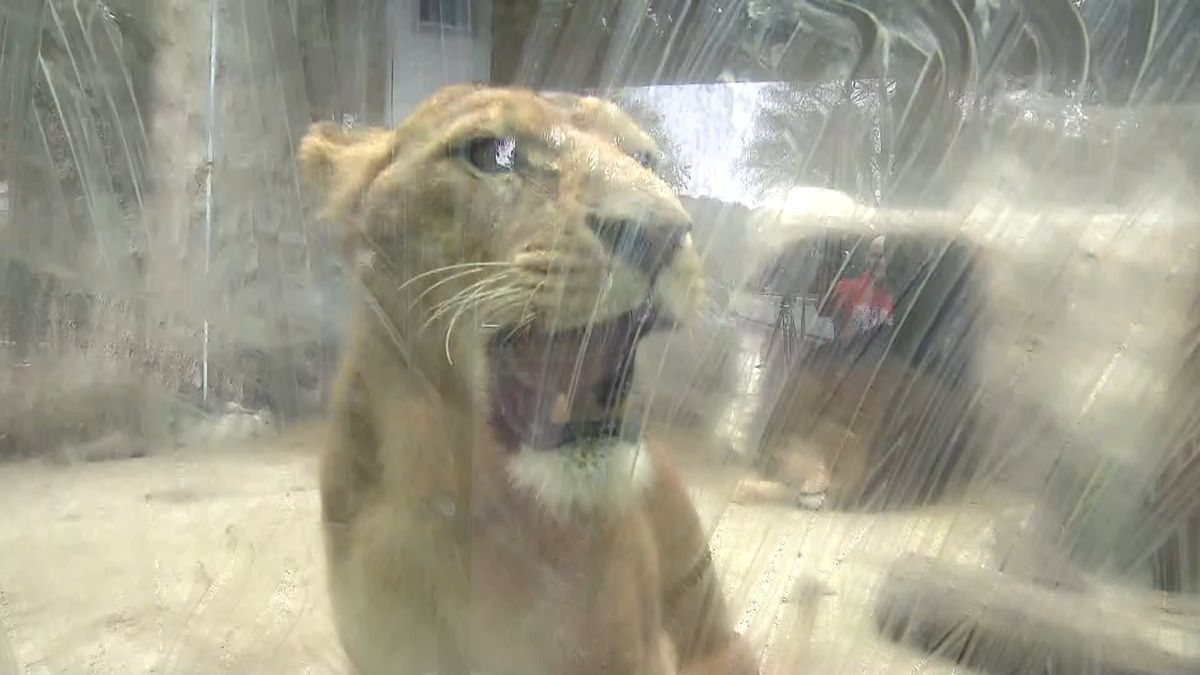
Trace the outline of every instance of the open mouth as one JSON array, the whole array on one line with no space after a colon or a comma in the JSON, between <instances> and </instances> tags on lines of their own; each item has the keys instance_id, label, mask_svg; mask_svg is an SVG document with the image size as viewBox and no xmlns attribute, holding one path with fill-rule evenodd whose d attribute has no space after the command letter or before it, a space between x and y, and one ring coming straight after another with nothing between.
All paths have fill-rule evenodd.
<instances>
[{"instance_id":1,"label":"open mouth","mask_svg":"<svg viewBox=\"0 0 1200 675\"><path fill-rule=\"evenodd\" d=\"M527 447L539 450L551 450L581 443L623 440L636 441L640 436L640 424L635 416L626 414L625 405L632 380L635 353L639 339L655 327L658 315L654 307L648 303L614 319L568 330L549 331L537 326L498 332L489 345L491 401L490 421L499 440L511 450Z\"/></svg>"}]
</instances>

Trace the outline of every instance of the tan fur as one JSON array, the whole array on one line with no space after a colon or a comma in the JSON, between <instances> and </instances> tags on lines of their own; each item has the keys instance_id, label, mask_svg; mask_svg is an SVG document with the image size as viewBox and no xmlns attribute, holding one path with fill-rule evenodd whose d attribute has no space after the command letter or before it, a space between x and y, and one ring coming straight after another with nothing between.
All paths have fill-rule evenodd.
<instances>
[{"instance_id":1,"label":"tan fur","mask_svg":"<svg viewBox=\"0 0 1200 675\"><path fill-rule=\"evenodd\" d=\"M872 480L897 461L896 454L912 451L906 443L893 447L897 440L886 432L887 413L900 409L917 416L931 407L939 388L948 386L931 375L920 373L887 356L881 362L867 357L856 363L849 359L832 368L802 360L788 375L775 408L769 414L765 436L765 477L744 480L734 495L737 502L788 502L809 508L853 509L871 505L871 501L887 497Z\"/></svg>"},{"instance_id":2,"label":"tan fur","mask_svg":"<svg viewBox=\"0 0 1200 675\"><path fill-rule=\"evenodd\" d=\"M657 151L649 137L613 106L591 98L543 97L527 91L459 86L439 91L394 129L347 132L330 125L316 125L302 143L299 155L305 174L322 191L325 214L343 223L364 292L335 389L320 481L331 596L340 637L351 659L363 673L756 673L752 654L731 628L697 515L673 469L656 453L642 488L612 493L628 497L588 502L589 508L550 509L543 496L513 483L510 462L488 425L486 342L498 322L573 328L621 314L648 293L683 319L699 301L699 260L689 240L654 283L610 256L584 223L588 213L647 222L686 222L687 214L665 183L630 155ZM528 165L513 175L480 175L447 149L487 134L516 138ZM485 267L453 267L464 263L490 263Z\"/></svg>"}]
</instances>

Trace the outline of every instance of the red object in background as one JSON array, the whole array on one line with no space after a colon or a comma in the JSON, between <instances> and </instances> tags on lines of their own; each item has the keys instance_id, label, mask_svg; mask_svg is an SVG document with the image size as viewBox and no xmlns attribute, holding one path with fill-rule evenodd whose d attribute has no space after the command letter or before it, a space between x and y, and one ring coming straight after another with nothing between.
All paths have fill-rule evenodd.
<instances>
[{"instance_id":1,"label":"red object in background","mask_svg":"<svg viewBox=\"0 0 1200 675\"><path fill-rule=\"evenodd\" d=\"M837 323L837 335L839 339L846 339L883 325L891 325L893 310L893 296L887 289L872 282L870 273L866 272L858 277L840 280L836 283L832 295L832 306L834 318Z\"/></svg>"}]
</instances>

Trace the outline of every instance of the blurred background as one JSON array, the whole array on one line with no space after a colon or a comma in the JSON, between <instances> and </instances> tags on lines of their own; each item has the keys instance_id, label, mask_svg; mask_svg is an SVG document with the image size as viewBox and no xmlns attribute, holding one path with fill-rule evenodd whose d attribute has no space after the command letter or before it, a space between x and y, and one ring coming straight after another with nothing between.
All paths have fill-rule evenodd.
<instances>
[{"instance_id":1,"label":"blurred background","mask_svg":"<svg viewBox=\"0 0 1200 675\"><path fill-rule=\"evenodd\" d=\"M319 218L297 174L295 147L312 121L392 125L439 86L470 80L605 95L640 119L670 158L667 173L692 214L718 311L698 325L649 339L639 354L637 389L655 426L694 432L712 452L684 457L740 627L763 653L764 672L1200 673L1200 400L1197 181L1200 164L1200 3L1176 0L0 0L0 522L0 672L345 672L325 602L312 457L354 290L330 225ZM842 315L853 281L888 299L880 326L856 324Z\"/></svg>"}]
</instances>

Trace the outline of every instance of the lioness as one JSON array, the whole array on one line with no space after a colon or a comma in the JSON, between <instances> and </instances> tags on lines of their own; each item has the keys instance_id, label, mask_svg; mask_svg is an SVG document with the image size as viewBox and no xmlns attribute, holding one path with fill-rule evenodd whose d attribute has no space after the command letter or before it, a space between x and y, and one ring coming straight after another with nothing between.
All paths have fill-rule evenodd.
<instances>
[{"instance_id":1,"label":"lioness","mask_svg":"<svg viewBox=\"0 0 1200 675\"><path fill-rule=\"evenodd\" d=\"M646 330L696 314L702 290L688 213L654 170L660 154L653 141L619 108L595 98L537 94L528 90L454 86L434 94L396 128L347 132L329 123L315 125L300 144L303 173L320 188L327 217L343 221L364 291L333 395L329 435L319 472L331 601L340 638L357 669L369 673L757 673L753 654L731 627L698 517L676 473L642 444L636 417L623 409L638 339Z\"/></svg>"},{"instance_id":2,"label":"lioness","mask_svg":"<svg viewBox=\"0 0 1200 675\"><path fill-rule=\"evenodd\" d=\"M975 402L981 338L990 322L985 291L989 273L982 251L972 241L931 224L922 229L895 226L886 215L875 214L877 229L867 230L867 222L846 230L826 229L810 244L797 246L798 251L832 251L824 255L839 260L845 250L879 240L862 236L864 232L888 231L888 284L896 295L895 327L882 326L844 341L806 347L805 355L788 365L778 364L783 376L777 397L762 409L761 477L744 481L734 498L739 501L786 501L809 509L884 510L913 507L961 495L977 465L979 449L973 438L979 423ZM799 268L805 263L793 257L784 262Z\"/></svg>"}]
</instances>

